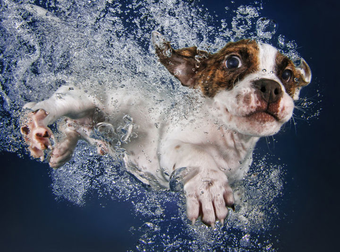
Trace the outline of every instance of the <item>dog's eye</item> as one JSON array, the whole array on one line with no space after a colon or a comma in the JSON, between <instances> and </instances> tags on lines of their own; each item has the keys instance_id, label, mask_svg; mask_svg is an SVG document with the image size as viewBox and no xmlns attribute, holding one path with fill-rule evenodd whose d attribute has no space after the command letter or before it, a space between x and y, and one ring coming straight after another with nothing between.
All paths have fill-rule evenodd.
<instances>
[{"instance_id":1,"label":"dog's eye","mask_svg":"<svg viewBox=\"0 0 340 252\"><path fill-rule=\"evenodd\" d=\"M288 69L287 69L283 71L282 75L282 79L288 82L292 77L293 75L292 71Z\"/></svg>"},{"instance_id":2,"label":"dog's eye","mask_svg":"<svg viewBox=\"0 0 340 252\"><path fill-rule=\"evenodd\" d=\"M233 56L229 57L226 61L226 67L229 69L233 69L241 67L242 65L240 58L236 56Z\"/></svg>"}]
</instances>

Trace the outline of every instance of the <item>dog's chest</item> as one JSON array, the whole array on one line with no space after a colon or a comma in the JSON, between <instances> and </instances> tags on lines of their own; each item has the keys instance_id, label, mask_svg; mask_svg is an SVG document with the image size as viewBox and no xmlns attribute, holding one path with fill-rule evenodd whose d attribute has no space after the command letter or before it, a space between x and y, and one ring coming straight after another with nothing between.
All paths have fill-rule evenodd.
<instances>
[{"instance_id":1,"label":"dog's chest","mask_svg":"<svg viewBox=\"0 0 340 252\"><path fill-rule=\"evenodd\" d=\"M230 182L242 179L247 171L252 162L252 156L253 150L258 140L258 137L253 137L245 136L234 131L226 129L221 127L218 131L214 140L215 142L214 148L213 150L215 154L214 159L221 170L225 171L228 177Z\"/></svg>"},{"instance_id":2,"label":"dog's chest","mask_svg":"<svg viewBox=\"0 0 340 252\"><path fill-rule=\"evenodd\" d=\"M207 116L206 120L197 120L196 124L188 126L188 127L176 130L169 136L169 139L180 139L184 142L194 144L198 148L211 156L220 170L224 171L228 177L230 182L241 179L245 174L247 172L252 161L252 155L254 147L259 138L255 137L250 137L242 135L234 131L225 128L211 121L209 121ZM161 153L168 155L164 152L169 152L169 148L164 148ZM203 164L205 160L201 160Z\"/></svg>"},{"instance_id":3,"label":"dog's chest","mask_svg":"<svg viewBox=\"0 0 340 252\"><path fill-rule=\"evenodd\" d=\"M186 149L186 145L194 146L198 149L202 150L212 157L217 166L228 175L230 182L242 178L247 171L252 160L252 151L258 139L253 137L247 137L223 127L221 123L217 121L212 107L210 102L200 100L199 98L191 100L191 106L186 108L187 113L183 113L183 108L179 107L175 107L169 108L168 104L161 104L163 107L156 106L150 97L142 99L143 95L135 95L120 94L119 97L108 99L111 101L120 101L113 104L106 105L106 112L110 114L110 119L112 123L120 119L125 115L129 115L133 121L133 130L137 137L122 146L126 149L126 159L127 169L145 183L149 184L152 181L157 181L161 186L167 187L170 176L176 165L175 159L178 163L178 155L186 152L190 153L193 150ZM203 158L197 162L204 162L204 156Z\"/></svg>"}]
</instances>

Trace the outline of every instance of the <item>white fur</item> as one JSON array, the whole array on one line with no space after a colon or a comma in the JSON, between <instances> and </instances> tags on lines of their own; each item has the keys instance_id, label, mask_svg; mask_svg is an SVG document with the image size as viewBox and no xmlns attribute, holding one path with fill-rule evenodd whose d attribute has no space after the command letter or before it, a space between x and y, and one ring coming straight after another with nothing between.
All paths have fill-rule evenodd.
<instances>
[{"instance_id":1,"label":"white fur","mask_svg":"<svg viewBox=\"0 0 340 252\"><path fill-rule=\"evenodd\" d=\"M275 71L275 57L277 53L277 49L272 46L268 44L259 44L259 53L260 65L259 67L261 71L263 74L274 73Z\"/></svg>"}]
</instances>

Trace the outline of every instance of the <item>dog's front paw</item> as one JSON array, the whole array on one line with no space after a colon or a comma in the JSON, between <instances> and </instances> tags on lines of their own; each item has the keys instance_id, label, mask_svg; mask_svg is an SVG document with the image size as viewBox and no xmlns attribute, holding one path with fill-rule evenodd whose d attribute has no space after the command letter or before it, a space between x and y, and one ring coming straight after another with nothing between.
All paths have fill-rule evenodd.
<instances>
[{"instance_id":1,"label":"dog's front paw","mask_svg":"<svg viewBox=\"0 0 340 252\"><path fill-rule=\"evenodd\" d=\"M48 149L52 149L52 146L50 140L53 136L52 132L43 122L47 115L48 115L46 111L42 109L32 112L28 113L25 119L24 118L24 123L20 130L23 136L25 141L28 145L28 148L32 157L39 158L43 161L44 159L44 150Z\"/></svg>"},{"instance_id":2,"label":"dog's front paw","mask_svg":"<svg viewBox=\"0 0 340 252\"><path fill-rule=\"evenodd\" d=\"M227 176L222 171L210 170L207 172L200 172L186 182L184 186L185 196L186 194L187 214L188 218L194 223L200 215L203 223L210 226L214 226L216 220L219 220L223 224L228 214L228 207L234 208L234 199L232 190L228 183Z\"/></svg>"}]
</instances>

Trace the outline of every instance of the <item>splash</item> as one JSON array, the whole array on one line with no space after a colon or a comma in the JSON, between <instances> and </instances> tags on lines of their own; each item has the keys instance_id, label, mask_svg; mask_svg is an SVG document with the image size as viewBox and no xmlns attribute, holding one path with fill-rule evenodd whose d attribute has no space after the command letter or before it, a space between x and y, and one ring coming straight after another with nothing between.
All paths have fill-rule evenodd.
<instances>
[{"instance_id":1,"label":"splash","mask_svg":"<svg viewBox=\"0 0 340 252\"><path fill-rule=\"evenodd\" d=\"M180 1L174 0L152 1L115 1L111 0L71 1L15 1L5 0L1 2L0 77L0 113L1 117L0 126L0 150L21 153L25 150L18 130L21 107L28 102L42 100L50 96L61 85L72 84L94 92L98 89L128 89L132 87L144 89L158 93L173 104L179 103L189 91L181 86L157 61L150 40L151 32L155 30L165 35L172 43L174 48L178 48L196 45L200 49L214 52L224 46L226 42L248 37L272 44L295 60L299 59L295 41L287 41L284 35L276 35L277 27L275 22L261 16L262 4L244 5L231 12L227 6L225 17L219 18L211 14L198 1ZM71 161L58 170L51 171L53 193L59 198L63 198L79 205L84 205L89 194L95 190L100 197L131 201L136 215L147 217L149 221L140 227L131 229L140 235L138 250L160 250L164 251L183 250L194 250L207 251L212 249L229 251L254 250L274 251L272 242L268 235L273 225L273 220L280 214L275 201L281 197L284 172L281 166L271 164L266 158L257 158L246 178L238 184L235 193L238 204L236 211L231 213L227 225L217 225L214 229L208 228L198 221L193 227L188 222L185 215L184 200L181 195L171 192L151 192L125 171L117 153L117 160L107 156L98 156L95 149L84 142L80 142ZM311 106L313 102L304 99L299 106L304 109ZM311 115L302 114L301 118L306 120L319 116L317 112ZM126 124L121 127L122 133L130 121L125 118ZM118 139L128 141L130 136L122 136ZM184 105L182 113L187 112Z\"/></svg>"}]
</instances>

